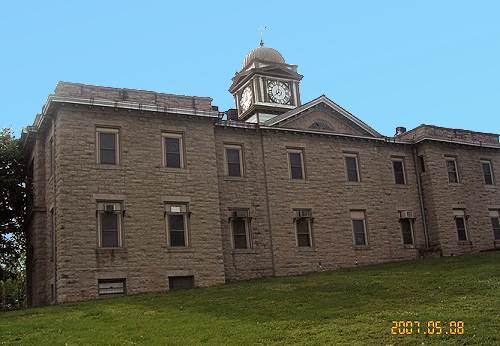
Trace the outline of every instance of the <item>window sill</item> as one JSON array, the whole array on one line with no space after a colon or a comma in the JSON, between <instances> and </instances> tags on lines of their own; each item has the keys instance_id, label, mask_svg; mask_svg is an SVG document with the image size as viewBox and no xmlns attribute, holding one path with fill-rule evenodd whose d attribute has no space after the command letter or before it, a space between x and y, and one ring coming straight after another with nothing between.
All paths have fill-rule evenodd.
<instances>
[{"instance_id":1,"label":"window sill","mask_svg":"<svg viewBox=\"0 0 500 346\"><path fill-rule=\"evenodd\" d=\"M124 247L99 247L97 248L96 249L96 253L100 254L115 253L127 253L128 251L128 249Z\"/></svg>"},{"instance_id":2,"label":"window sill","mask_svg":"<svg viewBox=\"0 0 500 346\"><path fill-rule=\"evenodd\" d=\"M352 181L346 181L345 184L347 186L360 186L361 184L361 182L359 181L356 182Z\"/></svg>"},{"instance_id":3,"label":"window sill","mask_svg":"<svg viewBox=\"0 0 500 346\"><path fill-rule=\"evenodd\" d=\"M178 253L193 253L194 251L192 248L188 247L172 247L166 246L165 248L167 252Z\"/></svg>"},{"instance_id":4,"label":"window sill","mask_svg":"<svg viewBox=\"0 0 500 346\"><path fill-rule=\"evenodd\" d=\"M188 174L189 172L189 170L185 168L170 168L166 167L162 166L164 167L160 167L160 171L166 173L173 173L184 174Z\"/></svg>"},{"instance_id":5,"label":"window sill","mask_svg":"<svg viewBox=\"0 0 500 346\"><path fill-rule=\"evenodd\" d=\"M368 245L353 245L353 249L356 250L371 250L371 247Z\"/></svg>"},{"instance_id":6,"label":"window sill","mask_svg":"<svg viewBox=\"0 0 500 346\"><path fill-rule=\"evenodd\" d=\"M289 182L293 183L304 184L306 183L306 179L295 179L289 178Z\"/></svg>"},{"instance_id":7,"label":"window sill","mask_svg":"<svg viewBox=\"0 0 500 346\"><path fill-rule=\"evenodd\" d=\"M110 170L121 170L123 167L120 165L115 165L101 164L97 164L96 167L97 169Z\"/></svg>"},{"instance_id":8,"label":"window sill","mask_svg":"<svg viewBox=\"0 0 500 346\"><path fill-rule=\"evenodd\" d=\"M398 184L394 183L393 186L397 188L401 188L405 189L410 187L410 185L406 183L404 184Z\"/></svg>"},{"instance_id":9,"label":"window sill","mask_svg":"<svg viewBox=\"0 0 500 346\"><path fill-rule=\"evenodd\" d=\"M316 248L312 247L297 247L297 250L300 252L317 252Z\"/></svg>"},{"instance_id":10,"label":"window sill","mask_svg":"<svg viewBox=\"0 0 500 346\"><path fill-rule=\"evenodd\" d=\"M227 176L227 175L223 177L224 181L247 181L247 177L245 176Z\"/></svg>"},{"instance_id":11,"label":"window sill","mask_svg":"<svg viewBox=\"0 0 500 346\"><path fill-rule=\"evenodd\" d=\"M241 254L250 254L255 255L256 253L256 251L254 249L250 248L248 249L233 249L231 252L231 253L236 255Z\"/></svg>"},{"instance_id":12,"label":"window sill","mask_svg":"<svg viewBox=\"0 0 500 346\"><path fill-rule=\"evenodd\" d=\"M456 243L460 246L468 246L472 245L472 241L466 240L460 240Z\"/></svg>"},{"instance_id":13,"label":"window sill","mask_svg":"<svg viewBox=\"0 0 500 346\"><path fill-rule=\"evenodd\" d=\"M415 249L415 246L410 244L404 244L403 247L404 249L413 250Z\"/></svg>"},{"instance_id":14,"label":"window sill","mask_svg":"<svg viewBox=\"0 0 500 346\"><path fill-rule=\"evenodd\" d=\"M497 188L497 186L493 184L494 185L488 184L486 184L484 185L486 189L491 190L496 190Z\"/></svg>"}]
</instances>

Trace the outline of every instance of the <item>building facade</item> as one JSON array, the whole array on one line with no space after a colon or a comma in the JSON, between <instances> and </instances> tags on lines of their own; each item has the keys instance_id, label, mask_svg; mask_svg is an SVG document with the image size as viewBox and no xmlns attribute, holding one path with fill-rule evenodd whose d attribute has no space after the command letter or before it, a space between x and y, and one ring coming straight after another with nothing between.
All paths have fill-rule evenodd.
<instances>
[{"instance_id":1,"label":"building facade","mask_svg":"<svg viewBox=\"0 0 500 346\"><path fill-rule=\"evenodd\" d=\"M424 125L408 131L400 127L394 137L383 136L324 95L303 104L300 97L300 76L295 65L287 64L279 52L261 45L246 56L241 71L235 75L229 90L234 95L236 108L222 113L206 98L60 82L31 127L27 127L22 135L32 198L28 223L28 293L31 306L76 301L116 294L162 291L185 287L214 285L257 277L290 275L393 260L414 259L427 254L453 255L500 248L500 189L495 175L500 171L500 144L498 135Z\"/></svg>"}]
</instances>

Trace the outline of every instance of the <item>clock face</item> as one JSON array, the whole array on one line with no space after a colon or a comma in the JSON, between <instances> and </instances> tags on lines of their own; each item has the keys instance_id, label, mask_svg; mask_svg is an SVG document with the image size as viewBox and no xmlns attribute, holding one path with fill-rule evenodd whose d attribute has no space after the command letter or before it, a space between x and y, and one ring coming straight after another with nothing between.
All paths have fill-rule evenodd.
<instances>
[{"instance_id":1,"label":"clock face","mask_svg":"<svg viewBox=\"0 0 500 346\"><path fill-rule=\"evenodd\" d=\"M243 91L241 95L240 101L240 105L241 109L243 112L247 110L250 106L252 102L252 92L250 87L248 85Z\"/></svg>"},{"instance_id":2,"label":"clock face","mask_svg":"<svg viewBox=\"0 0 500 346\"><path fill-rule=\"evenodd\" d=\"M288 85L285 83L281 81L270 81L268 84L268 94L272 101L276 103L282 104L286 104L290 101L291 93Z\"/></svg>"}]
</instances>

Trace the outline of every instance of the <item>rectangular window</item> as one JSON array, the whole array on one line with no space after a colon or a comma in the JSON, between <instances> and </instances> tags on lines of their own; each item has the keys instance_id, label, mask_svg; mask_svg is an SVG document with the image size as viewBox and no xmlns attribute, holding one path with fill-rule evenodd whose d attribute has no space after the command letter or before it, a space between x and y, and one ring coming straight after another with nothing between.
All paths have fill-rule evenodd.
<instances>
[{"instance_id":1,"label":"rectangular window","mask_svg":"<svg viewBox=\"0 0 500 346\"><path fill-rule=\"evenodd\" d=\"M354 244L357 246L362 246L367 245L367 237L366 228L365 211L351 211L351 217L353 230Z\"/></svg>"},{"instance_id":2,"label":"rectangular window","mask_svg":"<svg viewBox=\"0 0 500 346\"><path fill-rule=\"evenodd\" d=\"M300 180L304 179L304 171L303 158L303 154L302 150L298 149L288 149L288 155L290 175L290 178L296 180Z\"/></svg>"},{"instance_id":3,"label":"rectangular window","mask_svg":"<svg viewBox=\"0 0 500 346\"><path fill-rule=\"evenodd\" d=\"M404 159L394 159L393 157L392 162L394 176L394 180L396 184L400 184L402 185L406 184L405 177Z\"/></svg>"},{"instance_id":4,"label":"rectangular window","mask_svg":"<svg viewBox=\"0 0 500 346\"><path fill-rule=\"evenodd\" d=\"M122 242L121 228L122 220L122 210L121 203L113 202L100 202L98 205L98 220L99 246L107 248L122 247Z\"/></svg>"},{"instance_id":5,"label":"rectangular window","mask_svg":"<svg viewBox=\"0 0 500 346\"><path fill-rule=\"evenodd\" d=\"M347 181L350 182L359 182L359 170L357 156L355 155L346 155L345 157L345 161L347 177Z\"/></svg>"},{"instance_id":6,"label":"rectangular window","mask_svg":"<svg viewBox=\"0 0 500 346\"><path fill-rule=\"evenodd\" d=\"M193 288L194 286L194 276L171 276L167 279L169 279L169 289L173 290L178 289L186 289Z\"/></svg>"},{"instance_id":7,"label":"rectangular window","mask_svg":"<svg viewBox=\"0 0 500 346\"><path fill-rule=\"evenodd\" d=\"M490 212L489 213L492 226L495 240L500 240L500 222L499 211L497 210L490 210Z\"/></svg>"},{"instance_id":8,"label":"rectangular window","mask_svg":"<svg viewBox=\"0 0 500 346\"><path fill-rule=\"evenodd\" d=\"M53 175L54 171L55 150L55 148L53 139L52 137L49 141L49 177Z\"/></svg>"},{"instance_id":9,"label":"rectangular window","mask_svg":"<svg viewBox=\"0 0 500 346\"><path fill-rule=\"evenodd\" d=\"M406 218L400 219L400 220L402 232L403 244L408 245L413 245L414 242L413 237L413 230L412 219Z\"/></svg>"},{"instance_id":10,"label":"rectangular window","mask_svg":"<svg viewBox=\"0 0 500 346\"><path fill-rule=\"evenodd\" d=\"M453 212L454 216L458 239L460 241L466 241L468 240L467 227L466 225L465 210L455 209Z\"/></svg>"},{"instance_id":11,"label":"rectangular window","mask_svg":"<svg viewBox=\"0 0 500 346\"><path fill-rule=\"evenodd\" d=\"M247 218L239 217L233 217L231 221L232 230L233 238L233 245L234 249L244 249L249 248L248 225Z\"/></svg>"},{"instance_id":12,"label":"rectangular window","mask_svg":"<svg viewBox=\"0 0 500 346\"><path fill-rule=\"evenodd\" d=\"M187 230L188 212L188 204L165 204L165 210L167 229L168 246L173 247L188 247L188 234Z\"/></svg>"},{"instance_id":13,"label":"rectangular window","mask_svg":"<svg viewBox=\"0 0 500 346\"><path fill-rule=\"evenodd\" d=\"M295 210L296 215L295 222L297 241L297 247L312 247L312 232L311 228L312 214L310 209L305 209L301 210Z\"/></svg>"},{"instance_id":14,"label":"rectangular window","mask_svg":"<svg viewBox=\"0 0 500 346\"><path fill-rule=\"evenodd\" d=\"M98 280L98 294L101 295L116 295L125 294L126 290L126 279L120 278L122 279L102 279Z\"/></svg>"},{"instance_id":15,"label":"rectangular window","mask_svg":"<svg viewBox=\"0 0 500 346\"><path fill-rule=\"evenodd\" d=\"M494 181L493 172L492 168L491 161L486 160L482 160L481 163L483 174L484 179L484 183L487 185L494 185Z\"/></svg>"},{"instance_id":16,"label":"rectangular window","mask_svg":"<svg viewBox=\"0 0 500 346\"><path fill-rule=\"evenodd\" d=\"M243 175L242 152L241 146L233 145L225 145L225 158L227 166L226 175L232 177L240 177Z\"/></svg>"},{"instance_id":17,"label":"rectangular window","mask_svg":"<svg viewBox=\"0 0 500 346\"><path fill-rule=\"evenodd\" d=\"M164 166L168 168L184 168L183 145L183 138L182 134L174 133L163 133L162 136L163 140L164 162Z\"/></svg>"},{"instance_id":18,"label":"rectangular window","mask_svg":"<svg viewBox=\"0 0 500 346\"><path fill-rule=\"evenodd\" d=\"M105 165L119 165L119 129L103 128L97 128L97 163Z\"/></svg>"},{"instance_id":19,"label":"rectangular window","mask_svg":"<svg viewBox=\"0 0 500 346\"><path fill-rule=\"evenodd\" d=\"M421 154L419 157L418 155L419 162L420 172L423 173L425 172L425 163L424 158Z\"/></svg>"},{"instance_id":20,"label":"rectangular window","mask_svg":"<svg viewBox=\"0 0 500 346\"><path fill-rule=\"evenodd\" d=\"M448 178L449 183L459 183L459 179L458 175L457 164L456 159L452 158L446 158L446 163Z\"/></svg>"}]
</instances>

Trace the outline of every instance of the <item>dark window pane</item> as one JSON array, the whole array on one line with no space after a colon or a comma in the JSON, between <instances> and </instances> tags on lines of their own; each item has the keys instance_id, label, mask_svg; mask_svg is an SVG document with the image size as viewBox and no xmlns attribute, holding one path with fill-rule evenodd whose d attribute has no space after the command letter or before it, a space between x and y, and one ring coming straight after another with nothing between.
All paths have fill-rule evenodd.
<instances>
[{"instance_id":1,"label":"dark window pane","mask_svg":"<svg viewBox=\"0 0 500 346\"><path fill-rule=\"evenodd\" d=\"M393 167L395 179L395 183L398 184L405 184L405 179L403 162L401 161L393 161Z\"/></svg>"},{"instance_id":2,"label":"dark window pane","mask_svg":"<svg viewBox=\"0 0 500 346\"><path fill-rule=\"evenodd\" d=\"M182 214L177 215L173 214L169 215L168 216L169 226L169 230L180 230L184 231L184 215Z\"/></svg>"},{"instance_id":3,"label":"dark window pane","mask_svg":"<svg viewBox=\"0 0 500 346\"><path fill-rule=\"evenodd\" d=\"M234 234L242 235L246 234L246 229L245 220L241 218L236 218L234 219L233 220L233 230Z\"/></svg>"},{"instance_id":4,"label":"dark window pane","mask_svg":"<svg viewBox=\"0 0 500 346\"><path fill-rule=\"evenodd\" d=\"M241 218L236 218L232 220L233 233L234 247L236 249L248 248L247 241L246 223L245 219Z\"/></svg>"},{"instance_id":5,"label":"dark window pane","mask_svg":"<svg viewBox=\"0 0 500 346\"><path fill-rule=\"evenodd\" d=\"M193 288L194 286L194 277L192 276L175 276L173 277L169 277L169 288L172 289L186 289Z\"/></svg>"},{"instance_id":6,"label":"dark window pane","mask_svg":"<svg viewBox=\"0 0 500 346\"><path fill-rule=\"evenodd\" d=\"M234 235L234 248L237 249L246 249L247 247L247 239L245 234L243 235Z\"/></svg>"},{"instance_id":7,"label":"dark window pane","mask_svg":"<svg viewBox=\"0 0 500 346\"><path fill-rule=\"evenodd\" d=\"M298 247L309 247L311 246L311 242L309 228L309 219L305 218L300 218L296 220L297 236Z\"/></svg>"},{"instance_id":8,"label":"dark window pane","mask_svg":"<svg viewBox=\"0 0 500 346\"><path fill-rule=\"evenodd\" d=\"M456 217L455 220L458 236L458 239L461 241L466 241L467 239L467 237L465 225L465 221L463 217Z\"/></svg>"},{"instance_id":9,"label":"dark window pane","mask_svg":"<svg viewBox=\"0 0 500 346\"><path fill-rule=\"evenodd\" d=\"M240 153L239 149L229 148L226 149L227 161L229 163L238 163L239 165L240 159Z\"/></svg>"},{"instance_id":10,"label":"dark window pane","mask_svg":"<svg viewBox=\"0 0 500 346\"><path fill-rule=\"evenodd\" d=\"M240 177L241 175L241 168L239 163L235 164L236 163L228 163L228 175L231 176L236 177Z\"/></svg>"},{"instance_id":11,"label":"dark window pane","mask_svg":"<svg viewBox=\"0 0 500 346\"><path fill-rule=\"evenodd\" d=\"M237 149L227 148L226 151L226 156L228 168L228 175L231 176L237 176L235 177L241 176L240 152L238 149Z\"/></svg>"},{"instance_id":12,"label":"dark window pane","mask_svg":"<svg viewBox=\"0 0 500 346\"><path fill-rule=\"evenodd\" d=\"M185 232L183 231L178 231L170 230L170 246L175 247L182 247L186 246L185 241Z\"/></svg>"},{"instance_id":13,"label":"dark window pane","mask_svg":"<svg viewBox=\"0 0 500 346\"><path fill-rule=\"evenodd\" d=\"M363 220L353 220L353 227L354 231L355 245L366 245L365 231L364 222Z\"/></svg>"},{"instance_id":14,"label":"dark window pane","mask_svg":"<svg viewBox=\"0 0 500 346\"><path fill-rule=\"evenodd\" d=\"M357 162L356 158L352 157L346 157L346 162L348 181L351 182L355 182L359 181L357 169Z\"/></svg>"},{"instance_id":15,"label":"dark window pane","mask_svg":"<svg viewBox=\"0 0 500 346\"><path fill-rule=\"evenodd\" d=\"M291 175L292 179L303 179L302 172L302 168L300 167L291 167Z\"/></svg>"},{"instance_id":16,"label":"dark window pane","mask_svg":"<svg viewBox=\"0 0 500 346\"><path fill-rule=\"evenodd\" d=\"M106 149L115 150L116 148L116 134L114 133L106 133L102 132L98 134L100 135L99 139L100 147L102 149Z\"/></svg>"},{"instance_id":17,"label":"dark window pane","mask_svg":"<svg viewBox=\"0 0 500 346\"><path fill-rule=\"evenodd\" d=\"M165 137L166 167L173 168L182 168L181 155L181 149L180 138L175 138Z\"/></svg>"},{"instance_id":18,"label":"dark window pane","mask_svg":"<svg viewBox=\"0 0 500 346\"><path fill-rule=\"evenodd\" d=\"M500 240L500 221L498 217L493 217L491 218L492 228L493 226L495 240Z\"/></svg>"},{"instance_id":19,"label":"dark window pane","mask_svg":"<svg viewBox=\"0 0 500 346\"><path fill-rule=\"evenodd\" d=\"M483 172L484 176L485 184L489 185L493 185L493 179L491 169L491 165L488 163L482 163Z\"/></svg>"},{"instance_id":20,"label":"dark window pane","mask_svg":"<svg viewBox=\"0 0 500 346\"><path fill-rule=\"evenodd\" d=\"M425 172L425 165L424 158L423 156L419 156L420 170L422 173Z\"/></svg>"},{"instance_id":21,"label":"dark window pane","mask_svg":"<svg viewBox=\"0 0 500 346\"><path fill-rule=\"evenodd\" d=\"M166 152L169 153L180 153L180 139L178 138L173 138L167 137L165 140L166 148Z\"/></svg>"},{"instance_id":22,"label":"dark window pane","mask_svg":"<svg viewBox=\"0 0 500 346\"><path fill-rule=\"evenodd\" d=\"M456 167L456 162L453 160L448 160L446 161L447 165L447 169L448 173L449 183L458 183L458 177Z\"/></svg>"},{"instance_id":23,"label":"dark window pane","mask_svg":"<svg viewBox=\"0 0 500 346\"><path fill-rule=\"evenodd\" d=\"M403 239L403 243L406 245L412 245L413 243L412 231L411 224L411 220L409 219L402 219L401 222L402 231Z\"/></svg>"},{"instance_id":24,"label":"dark window pane","mask_svg":"<svg viewBox=\"0 0 500 346\"><path fill-rule=\"evenodd\" d=\"M289 153L290 163L291 166L296 166L300 167L302 165L301 158L301 154L299 153Z\"/></svg>"},{"instance_id":25,"label":"dark window pane","mask_svg":"<svg viewBox=\"0 0 500 346\"><path fill-rule=\"evenodd\" d=\"M102 213L101 216L101 237L102 247L119 247L118 240L118 219L119 215L114 213Z\"/></svg>"},{"instance_id":26,"label":"dark window pane","mask_svg":"<svg viewBox=\"0 0 500 346\"><path fill-rule=\"evenodd\" d=\"M298 246L301 247L311 247L310 240L309 234L298 234L297 236Z\"/></svg>"},{"instance_id":27,"label":"dark window pane","mask_svg":"<svg viewBox=\"0 0 500 346\"><path fill-rule=\"evenodd\" d=\"M181 158L180 154L174 153L166 153L166 167L173 168L181 168Z\"/></svg>"}]
</instances>

